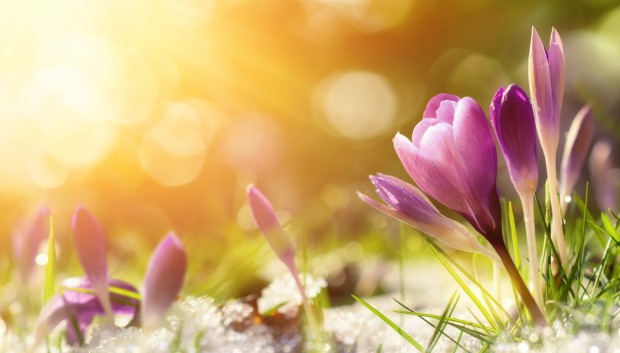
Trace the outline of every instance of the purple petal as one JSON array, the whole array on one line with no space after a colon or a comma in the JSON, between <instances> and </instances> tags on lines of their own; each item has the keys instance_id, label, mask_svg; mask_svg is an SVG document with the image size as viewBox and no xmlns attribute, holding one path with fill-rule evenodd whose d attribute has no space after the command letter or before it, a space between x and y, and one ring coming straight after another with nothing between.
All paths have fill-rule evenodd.
<instances>
[{"instance_id":1,"label":"purple petal","mask_svg":"<svg viewBox=\"0 0 620 353\"><path fill-rule=\"evenodd\" d=\"M549 74L552 91L552 95L554 118L559 130L559 121L563 98L565 82L565 62L561 38L554 27L552 30L548 54L549 68Z\"/></svg>"},{"instance_id":2,"label":"purple petal","mask_svg":"<svg viewBox=\"0 0 620 353\"><path fill-rule=\"evenodd\" d=\"M277 256L289 267L294 266L291 262L294 257L294 249L288 237L282 228L278 220L274 209L269 201L257 187L250 185L247 190L248 200L249 206L255 222L261 233L265 238L267 242Z\"/></svg>"},{"instance_id":3,"label":"purple petal","mask_svg":"<svg viewBox=\"0 0 620 353\"><path fill-rule=\"evenodd\" d=\"M458 153L465 172L464 178L470 186L470 195L464 190L461 195L468 198L468 203L474 212L475 218L474 226L485 235L490 235L501 226L501 213L499 209L499 200L496 187L497 165L497 158L495 146L491 131L485 115L478 103L469 97L465 97L459 101L456 111L453 128L454 134L455 149Z\"/></svg>"},{"instance_id":4,"label":"purple petal","mask_svg":"<svg viewBox=\"0 0 620 353\"><path fill-rule=\"evenodd\" d=\"M591 115L591 110L589 106L584 106L577 114L568 131L564 148L561 165L561 187L560 194L562 200L571 193L581 173L582 168L591 145L594 129L593 123Z\"/></svg>"},{"instance_id":5,"label":"purple petal","mask_svg":"<svg viewBox=\"0 0 620 353\"><path fill-rule=\"evenodd\" d=\"M79 277L65 280L62 285L65 288L62 295L57 295L51 298L41 311L36 325L35 334L37 341L39 341L61 323L66 322L68 337L70 343L77 343L77 334L74 327L74 323L70 321L74 319L83 338L96 315L104 315L105 313L98 298L93 294L71 289L92 289L90 281L85 277ZM112 301L112 308L114 313L135 317L139 306L139 301L135 299L118 294L110 293L110 297ZM132 285L121 280L111 279L109 282L109 286L123 289L138 294L137 289Z\"/></svg>"},{"instance_id":6,"label":"purple petal","mask_svg":"<svg viewBox=\"0 0 620 353\"><path fill-rule=\"evenodd\" d=\"M362 200L374 208L415 228L448 246L458 250L481 253L492 258L496 258L495 254L482 246L471 232L459 223L443 216L420 190L409 184L397 178L385 175L370 176L377 189L377 192L388 205L384 205L361 193L357 194Z\"/></svg>"},{"instance_id":7,"label":"purple petal","mask_svg":"<svg viewBox=\"0 0 620 353\"><path fill-rule=\"evenodd\" d=\"M157 327L167 311L176 299L182 287L184 281L187 263L187 257L184 249L180 241L174 233L169 233L159 244L151 258L147 270L144 284L142 314L142 322L145 328L150 329Z\"/></svg>"},{"instance_id":8,"label":"purple petal","mask_svg":"<svg viewBox=\"0 0 620 353\"><path fill-rule=\"evenodd\" d=\"M73 241L75 245L78 257L85 273L104 308L106 313L111 317L112 313L108 289L108 269L106 255L106 244L105 237L100 225L92 215L83 206L78 206L73 218Z\"/></svg>"},{"instance_id":9,"label":"purple petal","mask_svg":"<svg viewBox=\"0 0 620 353\"><path fill-rule=\"evenodd\" d=\"M554 141L558 139L559 131L559 122L555 121L553 98L553 88L550 75L549 64L546 51L542 42L535 28L532 28L532 35L529 59L529 81L531 97L534 108L537 126L542 144L547 140Z\"/></svg>"},{"instance_id":10,"label":"purple petal","mask_svg":"<svg viewBox=\"0 0 620 353\"><path fill-rule=\"evenodd\" d=\"M440 107L441 103L444 101L452 101L457 102L461 99L459 97L451 94L443 93L433 96L429 102L428 102L426 107L423 113L423 118L437 118L437 111Z\"/></svg>"},{"instance_id":11,"label":"purple petal","mask_svg":"<svg viewBox=\"0 0 620 353\"><path fill-rule=\"evenodd\" d=\"M451 155L447 152L441 153L444 157L444 163L438 163L434 158L434 152L432 146L428 146L428 156L413 145L407 138L398 133L393 140L395 149L403 165L411 177L422 190L436 200L460 214L464 216L469 220L474 216L466 201L462 196L463 184L461 175L464 174L460 161L445 161L446 157ZM443 146L447 147L446 143L442 142ZM442 133L439 129L438 133Z\"/></svg>"},{"instance_id":12,"label":"purple petal","mask_svg":"<svg viewBox=\"0 0 620 353\"><path fill-rule=\"evenodd\" d=\"M536 131L534 115L530 101L525 92L518 85L511 85L505 90L501 87L494 97L490 112L492 124L507 164L511 180L520 194L527 193L532 193L536 190L538 178L538 169L536 149Z\"/></svg>"}]
</instances>

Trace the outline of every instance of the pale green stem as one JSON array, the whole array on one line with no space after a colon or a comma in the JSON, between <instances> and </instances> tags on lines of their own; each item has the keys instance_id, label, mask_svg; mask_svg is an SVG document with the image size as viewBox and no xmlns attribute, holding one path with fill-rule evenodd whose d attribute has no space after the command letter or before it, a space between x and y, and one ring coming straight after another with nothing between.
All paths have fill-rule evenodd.
<instances>
[{"instance_id":1,"label":"pale green stem","mask_svg":"<svg viewBox=\"0 0 620 353\"><path fill-rule=\"evenodd\" d=\"M563 266L566 264L567 258L567 251L562 226L562 216L559 198L558 189L557 170L555 160L556 155L555 150L549 151L551 149L542 147L545 158L548 180L550 198L552 213L551 237L555 244L560 258L558 262Z\"/></svg>"},{"instance_id":2,"label":"pale green stem","mask_svg":"<svg viewBox=\"0 0 620 353\"><path fill-rule=\"evenodd\" d=\"M523 215L526 232L527 244L530 267L530 289L532 290L534 298L540 309L544 312L544 304L543 293L539 276L539 263L537 251L537 245L535 227L533 195L529 193L520 194L523 211Z\"/></svg>"},{"instance_id":3,"label":"pale green stem","mask_svg":"<svg viewBox=\"0 0 620 353\"><path fill-rule=\"evenodd\" d=\"M498 300L502 297L501 288L501 281L500 277L501 267L501 262L497 261L493 261L493 268L492 266L493 272L493 277L494 287L496 298L498 298Z\"/></svg>"},{"instance_id":4,"label":"pale green stem","mask_svg":"<svg viewBox=\"0 0 620 353\"><path fill-rule=\"evenodd\" d=\"M302 304L307 317L310 330L314 336L313 339L319 341L317 342L322 343L322 333L319 324L309 300L306 293L305 288L301 281L299 277L299 273L296 266L295 266L294 262L287 262L286 265L291 273L294 279L296 285L302 297Z\"/></svg>"}]
</instances>

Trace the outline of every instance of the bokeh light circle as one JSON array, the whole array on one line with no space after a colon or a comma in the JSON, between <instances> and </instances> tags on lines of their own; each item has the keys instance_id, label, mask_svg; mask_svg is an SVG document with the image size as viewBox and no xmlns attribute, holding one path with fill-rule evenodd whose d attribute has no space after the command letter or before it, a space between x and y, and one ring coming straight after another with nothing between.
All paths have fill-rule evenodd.
<instances>
[{"instance_id":1,"label":"bokeh light circle","mask_svg":"<svg viewBox=\"0 0 620 353\"><path fill-rule=\"evenodd\" d=\"M350 71L332 75L328 77L318 85L313 98L314 109L329 127L337 134L355 140L363 140L377 137L389 131L396 121L399 106L398 97L392 85L381 75L367 71Z\"/></svg>"}]
</instances>

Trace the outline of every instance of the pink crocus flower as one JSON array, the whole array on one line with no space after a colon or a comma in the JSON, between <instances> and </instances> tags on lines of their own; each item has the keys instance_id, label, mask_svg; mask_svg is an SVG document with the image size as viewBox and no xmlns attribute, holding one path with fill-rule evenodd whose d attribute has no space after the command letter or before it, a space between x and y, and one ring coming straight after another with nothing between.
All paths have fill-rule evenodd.
<instances>
[{"instance_id":1,"label":"pink crocus flower","mask_svg":"<svg viewBox=\"0 0 620 353\"><path fill-rule=\"evenodd\" d=\"M170 307L176 299L183 285L187 266L187 256L183 245L175 234L171 232L159 243L150 260L146 273L143 290L142 321L143 326L147 331L156 328Z\"/></svg>"},{"instance_id":2,"label":"pink crocus flower","mask_svg":"<svg viewBox=\"0 0 620 353\"><path fill-rule=\"evenodd\" d=\"M491 243L503 243L501 225L501 211L496 183L497 169L497 157L493 137L486 116L477 102L469 97L461 98L448 94L440 94L433 97L427 105L421 120L414 129L411 140L398 133L394 139L395 149L404 167L420 189L433 198L461 215Z\"/></svg>"}]
</instances>

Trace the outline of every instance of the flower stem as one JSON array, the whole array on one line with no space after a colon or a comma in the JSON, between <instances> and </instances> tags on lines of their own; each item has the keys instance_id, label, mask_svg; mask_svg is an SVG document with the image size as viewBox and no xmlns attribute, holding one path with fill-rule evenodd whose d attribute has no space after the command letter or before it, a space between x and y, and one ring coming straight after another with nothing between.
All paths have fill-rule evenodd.
<instances>
[{"instance_id":1,"label":"flower stem","mask_svg":"<svg viewBox=\"0 0 620 353\"><path fill-rule=\"evenodd\" d=\"M552 214L551 237L555 243L560 259L559 264L563 266L567 260L567 251L562 226L562 215L558 191L557 170L555 162L555 151L551 151L547 148L543 148L543 152L545 156L545 160L548 178L549 192Z\"/></svg>"},{"instance_id":2,"label":"flower stem","mask_svg":"<svg viewBox=\"0 0 620 353\"><path fill-rule=\"evenodd\" d=\"M543 313L540 309L526 285L520 275L505 246L502 242L494 242L491 244L499 256L512 282L519 294L525 306L529 312L536 326L542 327L547 326L547 322Z\"/></svg>"},{"instance_id":3,"label":"flower stem","mask_svg":"<svg viewBox=\"0 0 620 353\"><path fill-rule=\"evenodd\" d=\"M524 222L525 226L530 266L530 286L536 302L541 310L543 310L544 306L543 292L540 285L541 282L539 278L539 263L537 251L537 246L535 230L533 195L531 194L525 194L521 195L520 194L523 211Z\"/></svg>"}]
</instances>

